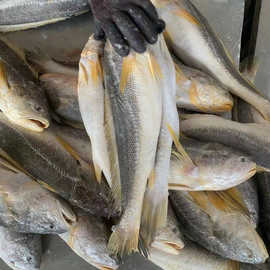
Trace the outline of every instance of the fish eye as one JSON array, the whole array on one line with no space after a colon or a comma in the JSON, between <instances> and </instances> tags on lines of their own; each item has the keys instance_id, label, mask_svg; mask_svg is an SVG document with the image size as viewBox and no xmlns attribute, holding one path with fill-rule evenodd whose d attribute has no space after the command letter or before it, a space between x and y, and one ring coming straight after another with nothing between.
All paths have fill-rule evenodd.
<instances>
[{"instance_id":1,"label":"fish eye","mask_svg":"<svg viewBox=\"0 0 270 270\"><path fill-rule=\"evenodd\" d=\"M32 261L32 257L28 257L26 258L27 262L31 263L30 262Z\"/></svg>"},{"instance_id":2,"label":"fish eye","mask_svg":"<svg viewBox=\"0 0 270 270\"><path fill-rule=\"evenodd\" d=\"M44 111L43 110L42 107L38 106L39 105L34 105L33 107L35 111L40 112Z\"/></svg>"},{"instance_id":3,"label":"fish eye","mask_svg":"<svg viewBox=\"0 0 270 270\"><path fill-rule=\"evenodd\" d=\"M51 228L49 229L54 229L54 225L52 224L51 223L49 227Z\"/></svg>"},{"instance_id":4,"label":"fish eye","mask_svg":"<svg viewBox=\"0 0 270 270\"><path fill-rule=\"evenodd\" d=\"M242 162L246 162L246 158L245 157L241 157L240 160Z\"/></svg>"},{"instance_id":5,"label":"fish eye","mask_svg":"<svg viewBox=\"0 0 270 270\"><path fill-rule=\"evenodd\" d=\"M15 265L15 262L14 261L10 261L10 264Z\"/></svg>"}]
</instances>

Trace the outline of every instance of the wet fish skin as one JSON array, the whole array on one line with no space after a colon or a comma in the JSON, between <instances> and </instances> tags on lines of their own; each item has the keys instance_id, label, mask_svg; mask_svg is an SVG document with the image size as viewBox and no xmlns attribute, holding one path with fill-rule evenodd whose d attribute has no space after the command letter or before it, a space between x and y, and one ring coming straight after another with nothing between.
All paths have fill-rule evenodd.
<instances>
[{"instance_id":1,"label":"wet fish skin","mask_svg":"<svg viewBox=\"0 0 270 270\"><path fill-rule=\"evenodd\" d=\"M181 122L180 127L181 131L187 136L204 141L218 142L231 147L249 155L254 162L259 166L269 169L269 162L270 154L269 150L270 142L269 138L270 126L263 124L244 124L224 119L220 117L212 115L189 115L187 119Z\"/></svg>"},{"instance_id":2,"label":"wet fish skin","mask_svg":"<svg viewBox=\"0 0 270 270\"><path fill-rule=\"evenodd\" d=\"M8 118L8 119L16 124L28 129L35 131L40 132L49 126L49 116L48 112L47 101L43 91L30 68L22 58L24 56L19 56L19 52L14 49L8 42L1 37L0 42L0 109Z\"/></svg>"},{"instance_id":3,"label":"wet fish skin","mask_svg":"<svg viewBox=\"0 0 270 270\"><path fill-rule=\"evenodd\" d=\"M181 137L180 141L193 163L184 162L172 153L171 158L169 184L169 190L188 190L192 191L207 190L223 190L234 187L252 177L256 172L256 164L246 155L222 144L210 142L203 142L185 137Z\"/></svg>"},{"instance_id":4,"label":"wet fish skin","mask_svg":"<svg viewBox=\"0 0 270 270\"><path fill-rule=\"evenodd\" d=\"M268 254L263 242L255 230L254 226L244 212L229 207L226 199L224 205L220 204L221 203L219 195L211 199L213 192L198 192L170 191L170 198L177 217L180 224L180 228L184 235L211 251L225 258L242 262L255 264L264 263L268 256ZM235 207L235 203L233 203L232 207Z\"/></svg>"},{"instance_id":5,"label":"wet fish skin","mask_svg":"<svg viewBox=\"0 0 270 270\"><path fill-rule=\"evenodd\" d=\"M54 112L60 117L62 121L68 124L70 123L74 125L82 125L83 123L81 115L79 108L77 92L77 77L64 74L52 73L47 73L40 76L41 84L45 91L48 98L49 103Z\"/></svg>"},{"instance_id":6,"label":"wet fish skin","mask_svg":"<svg viewBox=\"0 0 270 270\"><path fill-rule=\"evenodd\" d=\"M152 0L156 6L161 17L166 23L166 30L168 43L177 57L190 66L201 70L211 75L216 79L227 89L232 93L243 99L255 107L266 120L270 121L270 102L259 93L251 82L245 79L237 69L234 64L222 43L216 35L207 20L189 0L179 0L175 1L165 0Z\"/></svg>"},{"instance_id":7,"label":"wet fish skin","mask_svg":"<svg viewBox=\"0 0 270 270\"><path fill-rule=\"evenodd\" d=\"M186 66L182 63L175 57L174 58L175 65L176 71L176 79L177 91L176 97L177 107L184 108L189 110L207 113L215 113L226 112L231 110L233 106L233 99L231 95L228 91L221 87L217 81L207 74L199 70L191 68Z\"/></svg>"},{"instance_id":8,"label":"wet fish skin","mask_svg":"<svg viewBox=\"0 0 270 270\"><path fill-rule=\"evenodd\" d=\"M107 244L110 236L110 232L104 221L95 217L82 212L77 212L78 217L78 221L70 230L70 231L60 235L60 236L70 247L77 254L90 264L101 270L114 270L118 268L118 263L114 259L110 257L107 248Z\"/></svg>"},{"instance_id":9,"label":"wet fish skin","mask_svg":"<svg viewBox=\"0 0 270 270\"><path fill-rule=\"evenodd\" d=\"M32 132L11 124L3 115L0 115L0 128L1 132L0 139L0 148L2 152L18 164L22 170L27 172L30 176L41 183L45 187L55 192L75 206L82 208L87 212L106 217L117 215L117 213L112 213L111 207L112 201L111 191L103 180L100 185L96 180L94 173L90 166L81 160L75 151L70 150L64 144L62 139L53 132L53 125L41 134L36 132Z\"/></svg>"},{"instance_id":10,"label":"wet fish skin","mask_svg":"<svg viewBox=\"0 0 270 270\"><path fill-rule=\"evenodd\" d=\"M34 0L15 0L11 1L7 0L2 0L0 4L0 32L8 32L12 31L23 30L36 27L70 18L72 16L81 14L89 10L88 0L78 0L80 1L72 0L57 1L43 0L36 1Z\"/></svg>"},{"instance_id":11,"label":"wet fish skin","mask_svg":"<svg viewBox=\"0 0 270 270\"><path fill-rule=\"evenodd\" d=\"M4 227L0 227L0 257L11 269L18 270L36 270L40 269L41 260L42 252L41 240L41 236L37 234L24 234L12 231Z\"/></svg>"},{"instance_id":12,"label":"wet fish skin","mask_svg":"<svg viewBox=\"0 0 270 270\"><path fill-rule=\"evenodd\" d=\"M0 224L16 232L46 234L56 234L66 232L72 224L76 222L76 216L68 204L63 200L51 192L42 188L39 184L33 181L27 176L21 173L15 173L2 169L0 172L1 176L0 191Z\"/></svg>"},{"instance_id":13,"label":"wet fish skin","mask_svg":"<svg viewBox=\"0 0 270 270\"><path fill-rule=\"evenodd\" d=\"M160 72L160 68L149 47L146 53L142 54L138 54L131 52L128 57L122 58L114 51L111 45L107 42L104 52L103 66L105 86L105 107L108 101L112 112L118 156L121 185L121 189L117 188L117 190L121 190L121 201L123 212L119 223L112 228L113 232L109 241L109 248L112 253L123 256L137 250L143 200L147 179L153 171L158 138L160 130L161 123L162 101L161 90L158 84L158 80Z\"/></svg>"},{"instance_id":14,"label":"wet fish skin","mask_svg":"<svg viewBox=\"0 0 270 270\"><path fill-rule=\"evenodd\" d=\"M151 251L149 258L152 262L160 267L165 270L216 270L236 270L239 268L233 268L233 265L230 260L228 260L213 254L196 244L188 241L184 249L177 255L169 254L153 248Z\"/></svg>"}]
</instances>

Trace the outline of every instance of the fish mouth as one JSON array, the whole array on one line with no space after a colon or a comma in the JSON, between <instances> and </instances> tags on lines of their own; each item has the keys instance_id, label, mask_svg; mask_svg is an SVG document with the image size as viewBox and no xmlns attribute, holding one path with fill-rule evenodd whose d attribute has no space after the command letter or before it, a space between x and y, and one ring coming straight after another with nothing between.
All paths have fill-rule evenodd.
<instances>
[{"instance_id":1,"label":"fish mouth","mask_svg":"<svg viewBox=\"0 0 270 270\"><path fill-rule=\"evenodd\" d=\"M34 131L42 131L47 128L49 127L49 121L45 119L42 118L38 119L34 119L30 118L27 120L31 122L29 123L32 123L30 128L34 129Z\"/></svg>"},{"instance_id":2,"label":"fish mouth","mask_svg":"<svg viewBox=\"0 0 270 270\"><path fill-rule=\"evenodd\" d=\"M248 176L250 177L254 176L257 172L257 168L255 165L255 167L250 170L249 169Z\"/></svg>"},{"instance_id":3,"label":"fish mouth","mask_svg":"<svg viewBox=\"0 0 270 270\"><path fill-rule=\"evenodd\" d=\"M65 201L58 201L58 204L60 204L60 213L59 213L62 220L68 229L75 225L77 221L77 218L75 214L72 210L67 204Z\"/></svg>"},{"instance_id":4,"label":"fish mouth","mask_svg":"<svg viewBox=\"0 0 270 270\"><path fill-rule=\"evenodd\" d=\"M152 243L152 247L153 247L167 253L174 255L179 255L181 249L184 248L184 242L182 245L177 243L166 241L156 241Z\"/></svg>"},{"instance_id":5,"label":"fish mouth","mask_svg":"<svg viewBox=\"0 0 270 270\"><path fill-rule=\"evenodd\" d=\"M113 267L105 266L100 264L94 263L90 263L98 269L101 270L114 270L117 268L111 268Z\"/></svg>"}]
</instances>

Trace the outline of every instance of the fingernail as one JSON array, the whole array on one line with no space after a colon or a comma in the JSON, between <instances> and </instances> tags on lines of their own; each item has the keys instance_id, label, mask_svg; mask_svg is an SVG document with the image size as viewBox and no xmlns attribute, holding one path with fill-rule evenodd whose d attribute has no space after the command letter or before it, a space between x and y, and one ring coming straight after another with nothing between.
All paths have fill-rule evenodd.
<instances>
[{"instance_id":1,"label":"fingernail","mask_svg":"<svg viewBox=\"0 0 270 270\"><path fill-rule=\"evenodd\" d=\"M162 31L165 29L166 25L164 21L159 19L157 22L157 29L158 33L164 32Z\"/></svg>"}]
</instances>

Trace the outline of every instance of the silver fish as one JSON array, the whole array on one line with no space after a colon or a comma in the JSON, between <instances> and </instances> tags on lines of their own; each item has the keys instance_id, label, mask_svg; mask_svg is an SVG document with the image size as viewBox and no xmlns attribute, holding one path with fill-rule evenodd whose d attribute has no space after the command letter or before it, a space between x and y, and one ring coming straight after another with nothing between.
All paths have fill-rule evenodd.
<instances>
[{"instance_id":1,"label":"silver fish","mask_svg":"<svg viewBox=\"0 0 270 270\"><path fill-rule=\"evenodd\" d=\"M256 231L254 225L251 221L243 201L235 188L230 190L221 192L215 192L211 191L199 192L170 191L170 198L179 222L181 231L189 238L211 251L223 257L242 262L255 264L264 263L268 257L266 248L262 240Z\"/></svg>"},{"instance_id":2,"label":"silver fish","mask_svg":"<svg viewBox=\"0 0 270 270\"><path fill-rule=\"evenodd\" d=\"M37 234L25 234L14 232L9 229L0 226L0 257L11 269L18 270L36 270L40 269L41 259L42 253L41 236Z\"/></svg>"},{"instance_id":3,"label":"silver fish","mask_svg":"<svg viewBox=\"0 0 270 270\"><path fill-rule=\"evenodd\" d=\"M177 107L184 108L189 110L207 113L215 113L226 112L231 110L233 106L233 99L231 95L228 91L221 87L217 81L207 74L199 70L188 67L183 64L175 57L174 59L176 72L176 84L177 88L176 97Z\"/></svg>"},{"instance_id":4,"label":"silver fish","mask_svg":"<svg viewBox=\"0 0 270 270\"><path fill-rule=\"evenodd\" d=\"M189 115L185 121L181 121L180 128L185 135L204 141L218 142L231 147L249 155L254 162L259 166L269 170L270 168L269 162L270 158L270 139L269 135L270 129L270 125L260 124L244 124L224 119L220 117L212 115Z\"/></svg>"},{"instance_id":5,"label":"silver fish","mask_svg":"<svg viewBox=\"0 0 270 270\"><path fill-rule=\"evenodd\" d=\"M270 120L270 102L260 94L252 83L244 78L235 66L232 60L221 41L216 35L207 20L189 0L152 0L156 6L161 17L166 23L166 30L168 43L177 57L182 60L188 65L201 70L211 75L216 79L227 89L232 93L241 98L256 108L264 118L268 121Z\"/></svg>"},{"instance_id":6,"label":"silver fish","mask_svg":"<svg viewBox=\"0 0 270 270\"><path fill-rule=\"evenodd\" d=\"M39 86L38 82L30 68L23 59L23 55L19 55L19 51L6 41L4 42L1 37L0 42L0 109L8 118L12 122L25 128L35 131L40 132L49 126L49 117L46 97L45 97L43 89Z\"/></svg>"},{"instance_id":7,"label":"silver fish","mask_svg":"<svg viewBox=\"0 0 270 270\"><path fill-rule=\"evenodd\" d=\"M21 173L16 173L8 171L2 169L0 172L0 223L1 225L18 232L29 233L49 234L53 233L56 234L66 232L76 221L76 217L68 204L51 192L42 188L39 184L33 181L27 176Z\"/></svg>"},{"instance_id":8,"label":"silver fish","mask_svg":"<svg viewBox=\"0 0 270 270\"><path fill-rule=\"evenodd\" d=\"M202 142L185 137L182 137L180 141L191 160L183 160L178 154L176 149L173 149L170 166L169 189L172 190L188 190L192 191L207 190L224 190L239 185L253 176L256 172L256 164L246 155L222 144L210 142Z\"/></svg>"},{"instance_id":9,"label":"silver fish","mask_svg":"<svg viewBox=\"0 0 270 270\"><path fill-rule=\"evenodd\" d=\"M81 14L89 10L88 0L63 0L59 1L41 0L15 0L11 1L7 0L2 0L0 4L0 32L7 32L27 29L41 26L47 24L52 23L70 18L72 16Z\"/></svg>"},{"instance_id":10,"label":"silver fish","mask_svg":"<svg viewBox=\"0 0 270 270\"><path fill-rule=\"evenodd\" d=\"M161 39L157 44L150 46L144 54L137 54L132 51L128 57L122 58L116 53L109 42L105 45L103 64L105 87L105 112L108 118L113 116L113 121L109 120L106 127L110 132L115 134L115 140L111 140L110 148L114 148L116 142L118 158L115 154L113 160L118 160L120 177L120 181L116 180L112 187L116 192L122 207L122 215L119 223L112 228L113 231L108 244L111 252L121 256L137 250L144 194L147 183L147 179L153 175L154 165L158 139L161 125L162 107L162 90L159 83L162 73L161 68L152 50L159 50ZM112 163L115 168L118 163Z\"/></svg>"}]
</instances>

